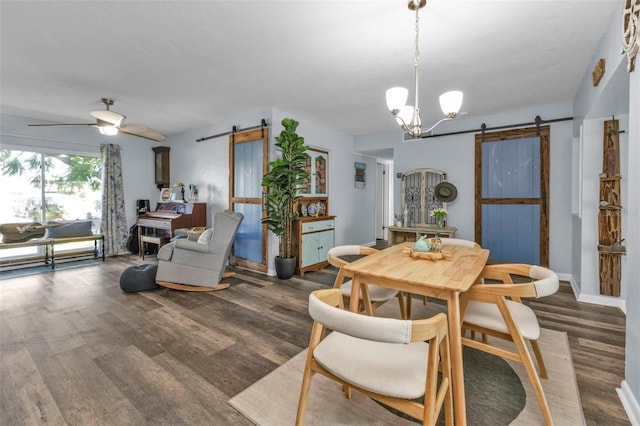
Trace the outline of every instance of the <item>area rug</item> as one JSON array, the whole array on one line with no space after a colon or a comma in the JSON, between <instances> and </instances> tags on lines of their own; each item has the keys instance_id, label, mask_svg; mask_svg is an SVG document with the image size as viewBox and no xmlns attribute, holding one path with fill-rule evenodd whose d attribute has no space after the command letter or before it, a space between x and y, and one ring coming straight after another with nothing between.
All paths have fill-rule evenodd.
<instances>
[{"instance_id":1,"label":"area rug","mask_svg":"<svg viewBox=\"0 0 640 426\"><path fill-rule=\"evenodd\" d=\"M255 424L262 426L294 424L301 381L306 355L305 350L248 388L232 398L229 403ZM305 421L305 425L416 425L413 421L399 417L387 409L361 394L354 392L350 401L344 397L338 384L319 375L314 375ZM540 344L550 378L542 382L555 425L578 425L585 424L567 337L565 333L543 329ZM473 408L487 402L486 397L478 396L472 386L466 386L468 425L514 425L518 426L545 425L536 398L525 371L520 363L509 361L509 365L518 376L526 393L526 403L515 419L511 417L498 419L493 416L493 410L485 405L478 409ZM505 403L494 397L493 403L497 406ZM465 364L465 368L470 368L470 364Z\"/></svg>"}]
</instances>

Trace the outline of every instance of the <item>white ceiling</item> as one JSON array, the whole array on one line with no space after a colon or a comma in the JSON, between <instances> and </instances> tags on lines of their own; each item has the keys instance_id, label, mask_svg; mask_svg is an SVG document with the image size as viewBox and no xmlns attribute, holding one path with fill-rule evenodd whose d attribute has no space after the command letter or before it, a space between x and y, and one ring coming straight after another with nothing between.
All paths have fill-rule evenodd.
<instances>
[{"instance_id":1,"label":"white ceiling","mask_svg":"<svg viewBox=\"0 0 640 426\"><path fill-rule=\"evenodd\" d=\"M112 109L127 116L127 123L140 123L169 135L191 128L201 127L253 111L276 107L354 135L395 129L395 122L387 110L383 93L391 86L406 86L413 98L414 15L407 9L405 0L361 1L0 1L0 106L3 113L57 122L92 122L89 111L103 108L98 99L107 96L116 100ZM575 95L615 7L615 0L493 1L430 0L421 13L420 102L423 122L428 125L441 117L436 96L449 89L460 89L466 94L462 110L474 117L526 106L571 100Z\"/></svg>"}]
</instances>

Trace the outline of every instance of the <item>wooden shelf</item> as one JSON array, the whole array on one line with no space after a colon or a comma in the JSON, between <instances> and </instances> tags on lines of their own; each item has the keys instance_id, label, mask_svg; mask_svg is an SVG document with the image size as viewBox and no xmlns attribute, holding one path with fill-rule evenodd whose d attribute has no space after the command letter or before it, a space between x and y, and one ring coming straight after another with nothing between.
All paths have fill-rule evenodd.
<instances>
[{"instance_id":1,"label":"wooden shelf","mask_svg":"<svg viewBox=\"0 0 640 426\"><path fill-rule=\"evenodd\" d=\"M420 236L433 237L437 235L444 237L451 238L455 237L455 233L458 229L454 227L447 227L441 228L434 225L419 225L412 227L399 227L391 226L387 227L388 231L388 241L389 245L394 245L406 242L414 242L418 240Z\"/></svg>"},{"instance_id":2,"label":"wooden shelf","mask_svg":"<svg viewBox=\"0 0 640 426\"><path fill-rule=\"evenodd\" d=\"M598 245L598 251L603 254L620 255L626 255L626 248L625 246L617 245Z\"/></svg>"}]
</instances>

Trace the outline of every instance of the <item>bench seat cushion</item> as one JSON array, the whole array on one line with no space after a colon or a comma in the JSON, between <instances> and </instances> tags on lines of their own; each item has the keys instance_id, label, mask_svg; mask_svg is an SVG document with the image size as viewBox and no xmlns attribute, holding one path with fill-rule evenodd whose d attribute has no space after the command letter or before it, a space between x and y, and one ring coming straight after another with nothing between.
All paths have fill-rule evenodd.
<instances>
[{"instance_id":1,"label":"bench seat cushion","mask_svg":"<svg viewBox=\"0 0 640 426\"><path fill-rule=\"evenodd\" d=\"M55 226L47 228L45 236L47 238L65 238L87 236L93 235L92 228L92 220L77 220L79 221L59 222L48 222L47 225L56 225L62 223L60 226Z\"/></svg>"}]
</instances>

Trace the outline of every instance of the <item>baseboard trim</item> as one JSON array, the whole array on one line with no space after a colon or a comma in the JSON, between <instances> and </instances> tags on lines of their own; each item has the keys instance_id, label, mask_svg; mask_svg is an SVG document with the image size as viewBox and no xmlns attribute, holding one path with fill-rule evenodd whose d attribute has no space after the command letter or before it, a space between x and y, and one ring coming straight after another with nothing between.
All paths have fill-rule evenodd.
<instances>
[{"instance_id":1,"label":"baseboard trim","mask_svg":"<svg viewBox=\"0 0 640 426\"><path fill-rule=\"evenodd\" d=\"M565 273L558 273L558 276L561 281L568 281L571 286L573 294L577 301L586 303L590 303L599 305L617 307L626 315L626 301L621 298L615 298L610 296L582 294L576 282L571 274Z\"/></svg>"},{"instance_id":2,"label":"baseboard trim","mask_svg":"<svg viewBox=\"0 0 640 426\"><path fill-rule=\"evenodd\" d=\"M640 426L640 405L634 396L631 390L626 381L622 381L621 387L616 389L616 390L630 421L633 426Z\"/></svg>"},{"instance_id":3,"label":"baseboard trim","mask_svg":"<svg viewBox=\"0 0 640 426\"><path fill-rule=\"evenodd\" d=\"M606 306L618 307L626 316L626 305L625 300L608 296L600 295L590 295L580 294L577 299L580 302L596 304Z\"/></svg>"}]
</instances>

